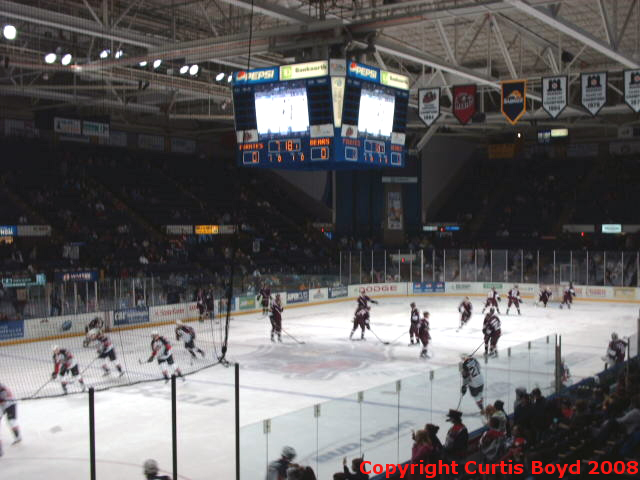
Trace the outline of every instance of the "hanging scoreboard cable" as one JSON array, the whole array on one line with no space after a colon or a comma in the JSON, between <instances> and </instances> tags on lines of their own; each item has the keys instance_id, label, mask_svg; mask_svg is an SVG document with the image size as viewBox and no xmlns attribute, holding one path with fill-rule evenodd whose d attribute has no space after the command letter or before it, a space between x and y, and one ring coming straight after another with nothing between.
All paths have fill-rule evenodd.
<instances>
[{"instance_id":1,"label":"hanging scoreboard cable","mask_svg":"<svg viewBox=\"0 0 640 480\"><path fill-rule=\"evenodd\" d=\"M237 144L237 163L245 167L296 169L349 169L379 167L403 167L406 154L405 142L410 79L404 76L354 62L342 60L329 60L236 72L233 76L233 95Z\"/></svg>"}]
</instances>

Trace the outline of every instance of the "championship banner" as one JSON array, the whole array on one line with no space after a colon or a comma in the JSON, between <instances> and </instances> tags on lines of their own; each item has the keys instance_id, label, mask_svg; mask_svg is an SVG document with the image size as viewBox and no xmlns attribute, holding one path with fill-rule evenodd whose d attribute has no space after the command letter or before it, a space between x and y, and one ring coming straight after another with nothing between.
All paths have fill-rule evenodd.
<instances>
[{"instance_id":1,"label":"championship banner","mask_svg":"<svg viewBox=\"0 0 640 480\"><path fill-rule=\"evenodd\" d=\"M542 77L542 108L554 119L558 117L566 107L568 102L568 89L567 76L556 76L552 77Z\"/></svg>"},{"instance_id":2,"label":"championship banner","mask_svg":"<svg viewBox=\"0 0 640 480\"><path fill-rule=\"evenodd\" d=\"M401 191L389 191L387 198L387 214L388 230L403 230L403 219L402 196Z\"/></svg>"},{"instance_id":3,"label":"championship banner","mask_svg":"<svg viewBox=\"0 0 640 480\"><path fill-rule=\"evenodd\" d=\"M624 102L636 113L640 112L640 70L624 70Z\"/></svg>"},{"instance_id":4,"label":"championship banner","mask_svg":"<svg viewBox=\"0 0 640 480\"><path fill-rule=\"evenodd\" d=\"M466 125L471 119L476 112L476 97L477 85L460 85L453 87L453 106L452 110L454 115L462 125Z\"/></svg>"},{"instance_id":5,"label":"championship banner","mask_svg":"<svg viewBox=\"0 0 640 480\"><path fill-rule=\"evenodd\" d=\"M424 122L426 126L430 126L437 120L440 115L440 87L435 88L421 89L418 90L419 109L418 114L420 119Z\"/></svg>"},{"instance_id":6,"label":"championship banner","mask_svg":"<svg viewBox=\"0 0 640 480\"><path fill-rule=\"evenodd\" d=\"M588 110L593 116L597 115L601 109L606 104L607 98L607 72L598 72L594 73L585 73L581 74L581 102L584 108Z\"/></svg>"},{"instance_id":7,"label":"championship banner","mask_svg":"<svg viewBox=\"0 0 640 480\"><path fill-rule=\"evenodd\" d=\"M501 82L501 111L511 125L516 125L519 120L524 114L526 111L526 80L514 80Z\"/></svg>"}]
</instances>

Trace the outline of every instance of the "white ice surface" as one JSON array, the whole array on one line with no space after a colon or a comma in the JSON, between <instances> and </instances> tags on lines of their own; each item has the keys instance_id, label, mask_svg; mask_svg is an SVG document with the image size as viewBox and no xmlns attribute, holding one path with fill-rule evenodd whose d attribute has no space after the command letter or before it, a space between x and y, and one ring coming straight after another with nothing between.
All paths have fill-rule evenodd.
<instances>
[{"instance_id":1,"label":"white ice surface","mask_svg":"<svg viewBox=\"0 0 640 480\"><path fill-rule=\"evenodd\" d=\"M325 480L341 468L342 455L352 457L364 451L368 459L384 462L404 461L410 457L410 430L431 422L439 425L442 441L447 430L446 411L458 405L460 380L457 368L460 353L474 350L482 342L480 300L475 298L476 312L467 327L457 333L459 298L384 298L371 310L371 327L380 338L390 341L402 337L388 347L381 344L367 331L367 342L348 342L355 301L284 310L284 330L307 344L297 345L284 335L285 344L273 344L268 340L269 322L259 314L236 316L231 323L228 358L240 364L242 479L264 479L266 460L276 458L283 444L297 448L300 462L316 468L319 480ZM549 388L553 366L553 340L536 342L528 350L527 341L562 333L562 349L574 381L599 371L611 331L629 336L635 330L637 305L577 302L572 310L559 310L556 303L545 309L525 303L522 316L502 315L502 337L499 344L500 358L481 363L485 377L487 402L502 398L507 406L512 405L515 386ZM0 426L5 456L0 457L0 480L61 480L89 478L88 408L86 395L76 394L65 397L20 402L18 409L23 442L13 447L5 418ZM161 381L96 392L97 479L142 479L140 464L147 458L156 458L164 470L171 471L170 389ZM178 382L179 479L235 479L233 369L217 366L189 376L185 383ZM50 372L50 342L0 348L0 380L10 386L12 379L29 376L36 385L45 382ZM418 359L419 348L408 346L409 301L431 312L432 359ZM135 330L122 348L132 359L148 355L148 331ZM477 409L467 393L460 404L470 431L481 424ZM67 340L85 366L91 360L92 350L80 348L80 339ZM84 374L88 383L102 380L97 363ZM21 357L22 369L9 371L5 359ZM178 364L188 362L187 352L176 346ZM262 419L273 418L269 437L264 435ZM394 380L412 375L421 375L403 382L398 395ZM320 416L314 419L315 404L321 404ZM524 344L507 356L507 347ZM358 391L365 391L362 404L357 401ZM170 326L160 330L170 336ZM429 379L429 370L435 370L433 380Z\"/></svg>"}]
</instances>

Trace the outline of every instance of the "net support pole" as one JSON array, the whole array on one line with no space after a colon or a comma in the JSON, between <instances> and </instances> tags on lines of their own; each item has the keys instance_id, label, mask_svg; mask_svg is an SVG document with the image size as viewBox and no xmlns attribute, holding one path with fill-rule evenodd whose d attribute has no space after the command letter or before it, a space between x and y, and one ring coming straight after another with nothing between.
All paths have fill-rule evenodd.
<instances>
[{"instance_id":1,"label":"net support pole","mask_svg":"<svg viewBox=\"0 0 640 480\"><path fill-rule=\"evenodd\" d=\"M589 272L590 268L589 261L589 252L587 249L586 254L586 285L589 285Z\"/></svg>"},{"instance_id":2,"label":"net support pole","mask_svg":"<svg viewBox=\"0 0 640 480\"><path fill-rule=\"evenodd\" d=\"M178 469L177 446L177 413L176 390L176 376L174 373L171 377L171 397L172 419L172 470L174 479L178 479Z\"/></svg>"},{"instance_id":3,"label":"net support pole","mask_svg":"<svg viewBox=\"0 0 640 480\"><path fill-rule=\"evenodd\" d=\"M421 283L424 282L424 251L422 248L420 251L420 279Z\"/></svg>"},{"instance_id":4,"label":"net support pole","mask_svg":"<svg viewBox=\"0 0 640 480\"><path fill-rule=\"evenodd\" d=\"M239 364L235 363L234 367L235 375L235 448L236 470L236 480L240 480L240 400L239 377Z\"/></svg>"},{"instance_id":5,"label":"net support pole","mask_svg":"<svg viewBox=\"0 0 640 480\"><path fill-rule=\"evenodd\" d=\"M371 253L371 282L372 284L375 283L374 280L374 252L372 248Z\"/></svg>"},{"instance_id":6,"label":"net support pole","mask_svg":"<svg viewBox=\"0 0 640 480\"><path fill-rule=\"evenodd\" d=\"M562 379L561 356L561 336L557 336L555 347L555 393L559 394L562 387Z\"/></svg>"},{"instance_id":7,"label":"net support pole","mask_svg":"<svg viewBox=\"0 0 640 480\"><path fill-rule=\"evenodd\" d=\"M90 446L89 444L90 452L90 480L96 480L96 467L95 444L95 424L94 393L94 389L92 386L89 390L89 424Z\"/></svg>"}]
</instances>

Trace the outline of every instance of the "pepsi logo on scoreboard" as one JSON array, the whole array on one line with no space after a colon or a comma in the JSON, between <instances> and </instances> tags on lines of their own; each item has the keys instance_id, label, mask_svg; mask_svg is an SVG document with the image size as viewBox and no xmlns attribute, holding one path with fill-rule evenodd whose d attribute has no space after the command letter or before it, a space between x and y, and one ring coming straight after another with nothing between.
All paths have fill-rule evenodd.
<instances>
[{"instance_id":1,"label":"pepsi logo on scoreboard","mask_svg":"<svg viewBox=\"0 0 640 480\"><path fill-rule=\"evenodd\" d=\"M263 69L259 69L248 71L241 71L234 73L234 84L249 84L264 83L278 81L279 77L279 68L265 68Z\"/></svg>"},{"instance_id":2,"label":"pepsi logo on scoreboard","mask_svg":"<svg viewBox=\"0 0 640 480\"><path fill-rule=\"evenodd\" d=\"M380 72L378 68L368 66L354 62L350 62L348 68L348 75L354 77L369 81L375 82L379 82Z\"/></svg>"}]
</instances>

